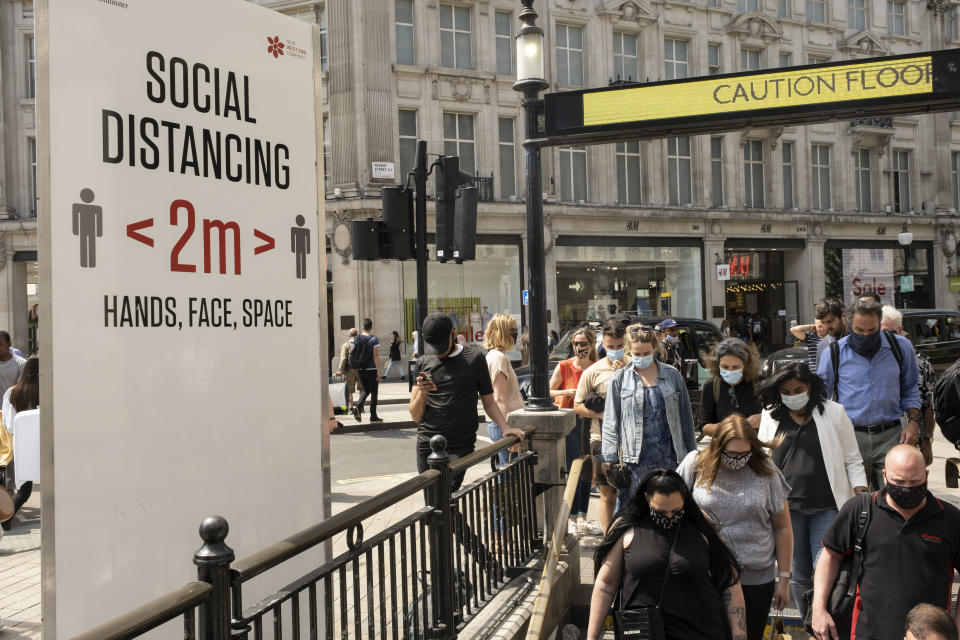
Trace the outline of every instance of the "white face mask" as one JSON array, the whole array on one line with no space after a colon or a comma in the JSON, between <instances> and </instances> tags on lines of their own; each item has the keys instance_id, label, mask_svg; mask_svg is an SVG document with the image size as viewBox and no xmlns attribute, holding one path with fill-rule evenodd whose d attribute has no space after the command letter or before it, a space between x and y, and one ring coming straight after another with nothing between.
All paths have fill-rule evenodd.
<instances>
[{"instance_id":1,"label":"white face mask","mask_svg":"<svg viewBox=\"0 0 960 640\"><path fill-rule=\"evenodd\" d=\"M804 409L807 405L809 401L809 396L807 392L805 392L791 396L781 394L781 400L784 406L791 410L798 411Z\"/></svg>"},{"instance_id":2,"label":"white face mask","mask_svg":"<svg viewBox=\"0 0 960 640\"><path fill-rule=\"evenodd\" d=\"M640 370L643 370L647 368L653 363L654 359L653 355L642 356L638 356L634 355L632 358L633 363L636 368Z\"/></svg>"}]
</instances>

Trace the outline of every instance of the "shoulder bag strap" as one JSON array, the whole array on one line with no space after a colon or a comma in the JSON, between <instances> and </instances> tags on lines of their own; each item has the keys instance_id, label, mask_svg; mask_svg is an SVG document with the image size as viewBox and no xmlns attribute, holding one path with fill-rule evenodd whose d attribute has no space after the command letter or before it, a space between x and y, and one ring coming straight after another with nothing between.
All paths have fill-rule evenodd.
<instances>
[{"instance_id":1,"label":"shoulder bag strap","mask_svg":"<svg viewBox=\"0 0 960 640\"><path fill-rule=\"evenodd\" d=\"M720 389L720 378L715 376L712 380L712 392L715 405L719 402Z\"/></svg>"},{"instance_id":2,"label":"shoulder bag strap","mask_svg":"<svg viewBox=\"0 0 960 640\"><path fill-rule=\"evenodd\" d=\"M903 354L901 348L895 335L890 331L883 331L883 332L894 356L898 364L900 374L899 379L902 392L903 357Z\"/></svg>"},{"instance_id":3,"label":"shoulder bag strap","mask_svg":"<svg viewBox=\"0 0 960 640\"><path fill-rule=\"evenodd\" d=\"M838 389L839 377L839 370L840 350L838 341L835 340L828 345L831 353L831 361L834 378L834 384L833 395L835 400L839 401Z\"/></svg>"},{"instance_id":4,"label":"shoulder bag strap","mask_svg":"<svg viewBox=\"0 0 960 640\"><path fill-rule=\"evenodd\" d=\"M660 594L657 603L657 608L661 607L667 583L670 575L672 556L674 553L679 535L680 528L682 528L682 521L677 524L672 543L667 558L665 575L663 580Z\"/></svg>"},{"instance_id":5,"label":"shoulder bag strap","mask_svg":"<svg viewBox=\"0 0 960 640\"><path fill-rule=\"evenodd\" d=\"M870 514L871 503L874 495L869 492L864 492L859 496L860 502L860 509L858 517L858 528L854 546L854 553L852 563L852 571L853 579L850 581L847 592L847 597L854 597L860 580L863 563L863 543L870 519Z\"/></svg>"}]
</instances>

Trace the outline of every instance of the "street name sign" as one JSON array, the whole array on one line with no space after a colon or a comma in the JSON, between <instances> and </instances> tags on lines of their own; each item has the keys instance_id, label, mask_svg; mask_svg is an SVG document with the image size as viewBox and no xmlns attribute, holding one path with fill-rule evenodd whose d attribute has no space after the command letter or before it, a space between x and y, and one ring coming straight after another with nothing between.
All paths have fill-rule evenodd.
<instances>
[{"instance_id":1,"label":"street name sign","mask_svg":"<svg viewBox=\"0 0 960 640\"><path fill-rule=\"evenodd\" d=\"M545 136L553 144L672 136L740 128L794 124L878 115L952 110L960 105L960 49L774 69L768 70L545 94Z\"/></svg>"},{"instance_id":2,"label":"street name sign","mask_svg":"<svg viewBox=\"0 0 960 640\"><path fill-rule=\"evenodd\" d=\"M319 127L318 30L313 26L241 0L41 0L36 8L39 76L41 334L43 463L42 548L45 638L69 638L196 579L192 556L201 543L197 527L206 516L221 515L230 523L228 542L240 559L324 519L329 503L321 467L330 440L325 435L325 310L321 312L323 237ZM245 595L252 602L306 571L304 565L259 579Z\"/></svg>"}]
</instances>

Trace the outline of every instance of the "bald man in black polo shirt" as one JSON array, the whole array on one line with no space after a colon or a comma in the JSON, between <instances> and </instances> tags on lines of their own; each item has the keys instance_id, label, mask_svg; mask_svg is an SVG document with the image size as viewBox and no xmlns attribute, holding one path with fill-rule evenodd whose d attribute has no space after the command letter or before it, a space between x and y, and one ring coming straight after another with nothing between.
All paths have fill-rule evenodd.
<instances>
[{"instance_id":1,"label":"bald man in black polo shirt","mask_svg":"<svg viewBox=\"0 0 960 640\"><path fill-rule=\"evenodd\" d=\"M917 604L926 603L949 609L954 570L960 561L960 510L948 503L942 502L926 489L927 473L923 455L912 445L897 445L888 452L883 473L886 486L874 494L864 544L864 563L851 634L859 640L901 640L904 621L909 611ZM813 628L818 640L838 639L834 622L826 610L827 599L834 584L844 555L852 553L858 526L858 499L847 502L822 540L824 548L816 568L813 604Z\"/></svg>"}]
</instances>

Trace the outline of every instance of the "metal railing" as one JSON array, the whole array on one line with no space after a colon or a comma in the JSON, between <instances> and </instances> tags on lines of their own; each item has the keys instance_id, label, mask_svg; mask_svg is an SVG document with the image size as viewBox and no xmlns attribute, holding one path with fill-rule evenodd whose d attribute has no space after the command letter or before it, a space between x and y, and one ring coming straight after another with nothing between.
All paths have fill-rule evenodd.
<instances>
[{"instance_id":1,"label":"metal railing","mask_svg":"<svg viewBox=\"0 0 960 640\"><path fill-rule=\"evenodd\" d=\"M392 638L396 640L451 640L542 547L537 521L533 470L538 459L532 451L523 452L502 466L497 465L498 454L519 442L513 435L462 458L451 461L442 435L431 439L430 469L391 489L237 562L225 541L229 528L223 517L210 517L200 527L204 544L193 556L200 579L75 638L75 640L127 640L181 617L186 639L227 640L302 638ZM243 584L345 532L348 549L258 602L244 607ZM425 494L425 505L365 541L363 523L421 491ZM461 488L456 488L467 470L489 459L492 470Z\"/></svg>"},{"instance_id":2,"label":"metal railing","mask_svg":"<svg viewBox=\"0 0 960 640\"><path fill-rule=\"evenodd\" d=\"M475 173L473 180L473 184L478 190L478 200L490 202L495 201L494 180L494 175L492 171L489 177L480 175Z\"/></svg>"}]
</instances>

